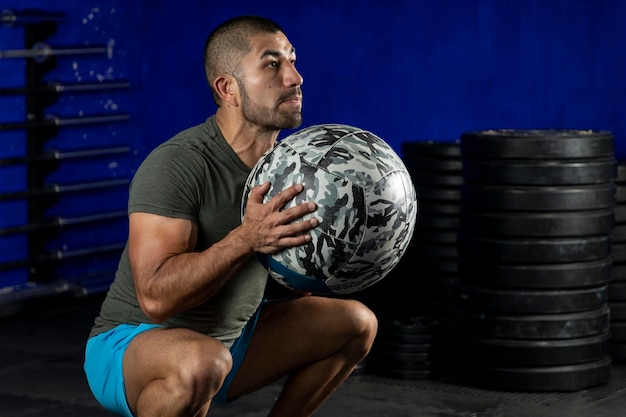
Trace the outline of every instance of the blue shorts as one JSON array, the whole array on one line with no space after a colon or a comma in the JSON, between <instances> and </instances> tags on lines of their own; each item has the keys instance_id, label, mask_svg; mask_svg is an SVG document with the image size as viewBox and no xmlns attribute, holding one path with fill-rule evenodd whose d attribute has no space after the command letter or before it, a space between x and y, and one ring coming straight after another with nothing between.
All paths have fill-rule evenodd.
<instances>
[{"instance_id":1,"label":"blue shorts","mask_svg":"<svg viewBox=\"0 0 626 417\"><path fill-rule=\"evenodd\" d=\"M161 327L160 325L150 324L129 325L122 324L111 330L95 336L89 339L86 347L84 369L90 389L99 403L106 409L120 415L128 417L134 417L126 399L124 379L122 367L124 353L129 344L134 337L145 331ZM230 349L233 360L233 366L226 378L221 388L211 402L222 403L228 402L226 398L229 387L243 360L259 316L260 307L244 328L241 335L236 339Z\"/></svg>"}]
</instances>

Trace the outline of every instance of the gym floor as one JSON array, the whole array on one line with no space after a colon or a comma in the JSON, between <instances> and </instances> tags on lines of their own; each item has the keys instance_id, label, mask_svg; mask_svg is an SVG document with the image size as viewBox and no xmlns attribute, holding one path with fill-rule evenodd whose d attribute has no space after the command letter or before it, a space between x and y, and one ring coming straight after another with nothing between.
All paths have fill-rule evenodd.
<instances>
[{"instance_id":1,"label":"gym floor","mask_svg":"<svg viewBox=\"0 0 626 417\"><path fill-rule=\"evenodd\" d=\"M54 304L26 310L0 318L0 416L21 417L105 417L113 415L100 407L92 397L85 380L82 365L85 338L98 311L101 299L95 297L82 300ZM626 365L612 364L611 377L606 384L576 392L510 392L479 389L463 385L450 376L423 380L405 380L380 377L360 369L320 408L316 415L330 417L342 417L356 415L360 417L414 417L469 417L547 417L552 416L583 417L622 417L626 415ZM216 417L258 417L266 415L280 389L279 382L227 405L214 405L209 415Z\"/></svg>"}]
</instances>

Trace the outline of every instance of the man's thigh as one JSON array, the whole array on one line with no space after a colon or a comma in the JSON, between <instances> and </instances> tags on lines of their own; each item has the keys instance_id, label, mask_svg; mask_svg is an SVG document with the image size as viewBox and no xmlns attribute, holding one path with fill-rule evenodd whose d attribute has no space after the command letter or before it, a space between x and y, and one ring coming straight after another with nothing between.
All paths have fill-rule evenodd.
<instances>
[{"instance_id":1,"label":"man's thigh","mask_svg":"<svg viewBox=\"0 0 626 417\"><path fill-rule=\"evenodd\" d=\"M308 364L319 361L332 355L352 336L354 316L368 309L357 301L315 296L305 296L285 300L269 301L264 305L245 357L231 384L229 397L242 395L266 385Z\"/></svg>"},{"instance_id":2,"label":"man's thigh","mask_svg":"<svg viewBox=\"0 0 626 417\"><path fill-rule=\"evenodd\" d=\"M127 399L131 409L135 412L137 402L143 391L152 381L168 378L179 373L186 367L194 365L186 363L197 358L197 351L202 349L202 355L209 359L213 357L220 357L224 355L229 355L228 350L223 343L218 340L188 329L180 328L157 328L143 333L134 338L128 347L124 356L123 367Z\"/></svg>"}]
</instances>

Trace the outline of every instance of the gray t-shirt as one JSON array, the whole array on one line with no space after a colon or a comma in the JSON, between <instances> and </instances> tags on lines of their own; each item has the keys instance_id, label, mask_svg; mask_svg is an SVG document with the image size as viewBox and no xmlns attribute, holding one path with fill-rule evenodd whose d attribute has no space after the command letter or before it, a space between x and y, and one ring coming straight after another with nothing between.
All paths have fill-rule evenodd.
<instances>
[{"instance_id":1,"label":"gray t-shirt","mask_svg":"<svg viewBox=\"0 0 626 417\"><path fill-rule=\"evenodd\" d=\"M136 173L130 186L128 212L145 212L175 218L188 219L198 226L198 240L195 250L202 251L220 240L241 223L241 201L244 185L250 170L227 143L216 125L215 116L211 116L203 124L187 129L155 148L142 163ZM168 327L183 327L192 329L217 338L230 346L261 302L268 274L254 256L242 267L216 295L202 305L170 318L162 324ZM134 324L150 322L139 307L129 263L127 245L119 262L115 278L106 296L100 312L90 333L90 337L109 330L122 323Z\"/></svg>"}]
</instances>

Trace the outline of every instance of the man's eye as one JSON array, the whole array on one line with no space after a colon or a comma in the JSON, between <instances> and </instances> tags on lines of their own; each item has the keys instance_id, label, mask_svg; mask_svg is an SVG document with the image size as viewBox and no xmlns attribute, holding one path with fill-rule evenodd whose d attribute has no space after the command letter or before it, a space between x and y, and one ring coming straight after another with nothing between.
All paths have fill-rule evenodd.
<instances>
[{"instance_id":1,"label":"man's eye","mask_svg":"<svg viewBox=\"0 0 626 417\"><path fill-rule=\"evenodd\" d=\"M269 65L267 66L272 67L277 67L278 65L279 64L275 61L273 61L267 64Z\"/></svg>"}]
</instances>

